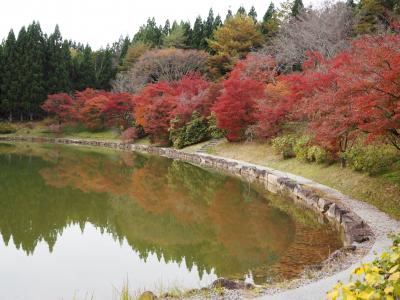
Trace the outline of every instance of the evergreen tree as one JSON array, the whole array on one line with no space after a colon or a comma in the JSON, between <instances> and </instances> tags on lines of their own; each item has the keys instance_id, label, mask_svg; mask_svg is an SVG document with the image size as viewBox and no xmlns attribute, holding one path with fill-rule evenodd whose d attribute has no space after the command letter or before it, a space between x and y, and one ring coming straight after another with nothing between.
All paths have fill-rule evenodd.
<instances>
[{"instance_id":1,"label":"evergreen tree","mask_svg":"<svg viewBox=\"0 0 400 300\"><path fill-rule=\"evenodd\" d=\"M263 18L263 22L266 23L271 20L276 10L275 11L275 7L273 3L274 2L271 2Z\"/></svg>"},{"instance_id":2,"label":"evergreen tree","mask_svg":"<svg viewBox=\"0 0 400 300\"><path fill-rule=\"evenodd\" d=\"M133 39L133 42L138 42L140 41L150 45L153 47L157 47L161 46L162 42L162 28L158 26L157 25L154 18L149 18L146 25L142 25L139 30L135 35Z\"/></svg>"},{"instance_id":3,"label":"evergreen tree","mask_svg":"<svg viewBox=\"0 0 400 300\"><path fill-rule=\"evenodd\" d=\"M174 20L172 26L171 27L171 31L175 30L179 25L178 24L176 20Z\"/></svg>"},{"instance_id":4,"label":"evergreen tree","mask_svg":"<svg viewBox=\"0 0 400 300\"><path fill-rule=\"evenodd\" d=\"M202 43L202 42L204 39L204 35L203 22L201 17L199 16L198 16L195 21L193 29L192 42L192 48L199 49L201 49Z\"/></svg>"},{"instance_id":5,"label":"evergreen tree","mask_svg":"<svg viewBox=\"0 0 400 300\"><path fill-rule=\"evenodd\" d=\"M248 14L254 21L256 24L257 20L257 13L254 6L252 6Z\"/></svg>"},{"instance_id":6,"label":"evergreen tree","mask_svg":"<svg viewBox=\"0 0 400 300\"><path fill-rule=\"evenodd\" d=\"M18 73L15 67L15 63L17 59L16 46L16 39L13 30L10 31L6 40L3 47L3 52L2 75L1 96L2 98L0 99L3 110L8 116L9 121L12 121L13 119L16 107L18 88Z\"/></svg>"},{"instance_id":7,"label":"evergreen tree","mask_svg":"<svg viewBox=\"0 0 400 300\"><path fill-rule=\"evenodd\" d=\"M242 6L241 5L237 11L237 14L240 15L246 15L246 11L244 7Z\"/></svg>"},{"instance_id":8,"label":"evergreen tree","mask_svg":"<svg viewBox=\"0 0 400 300\"><path fill-rule=\"evenodd\" d=\"M296 17L304 8L304 6L302 0L294 0L293 5L291 11L291 13L292 17Z\"/></svg>"},{"instance_id":9,"label":"evergreen tree","mask_svg":"<svg viewBox=\"0 0 400 300\"><path fill-rule=\"evenodd\" d=\"M218 14L215 19L214 22L213 27L213 31L217 29L221 26L223 25L222 20L220 15Z\"/></svg>"},{"instance_id":10,"label":"evergreen tree","mask_svg":"<svg viewBox=\"0 0 400 300\"><path fill-rule=\"evenodd\" d=\"M353 1L355 0L347 0L346 3L346 5L352 9L354 9L356 6L355 2Z\"/></svg>"},{"instance_id":11,"label":"evergreen tree","mask_svg":"<svg viewBox=\"0 0 400 300\"><path fill-rule=\"evenodd\" d=\"M171 30L170 23L169 19L167 19L164 26L163 30L163 34L164 36L168 36L170 34Z\"/></svg>"},{"instance_id":12,"label":"evergreen tree","mask_svg":"<svg viewBox=\"0 0 400 300\"><path fill-rule=\"evenodd\" d=\"M84 89L88 87L95 88L96 84L95 68L93 59L93 55L91 47L87 44L83 52L82 60L79 67L80 83L80 90Z\"/></svg>"},{"instance_id":13,"label":"evergreen tree","mask_svg":"<svg viewBox=\"0 0 400 300\"><path fill-rule=\"evenodd\" d=\"M119 64L121 67L123 64L123 62L128 50L129 46L130 46L131 42L128 36L127 35L123 41L122 40L122 45L120 47ZM83 52L84 48L83 46L81 51Z\"/></svg>"},{"instance_id":14,"label":"evergreen tree","mask_svg":"<svg viewBox=\"0 0 400 300\"><path fill-rule=\"evenodd\" d=\"M187 47L187 38L185 34L185 28L182 26L178 25L174 27L174 28L169 35L164 37L163 42L163 46L166 48L179 48L183 49Z\"/></svg>"},{"instance_id":15,"label":"evergreen tree","mask_svg":"<svg viewBox=\"0 0 400 300\"><path fill-rule=\"evenodd\" d=\"M24 98L26 102L25 106L26 112L30 120L41 112L40 106L46 98L46 87L44 70L45 60L45 38L43 34L39 23L33 22L27 29L27 47L25 57L27 66L25 70L26 86L23 87L25 93Z\"/></svg>"},{"instance_id":16,"label":"evergreen tree","mask_svg":"<svg viewBox=\"0 0 400 300\"><path fill-rule=\"evenodd\" d=\"M62 92L66 92L70 91L71 84L70 79L70 71L68 68L71 64L70 60L69 47L69 43L64 43L59 29L58 25L57 25L53 34L50 35L47 42L47 53L46 72L47 94L52 94Z\"/></svg>"},{"instance_id":17,"label":"evergreen tree","mask_svg":"<svg viewBox=\"0 0 400 300\"><path fill-rule=\"evenodd\" d=\"M229 18L233 17L233 14L231 10L229 9L226 16L225 21L226 23L226 20L231 19Z\"/></svg>"},{"instance_id":18,"label":"evergreen tree","mask_svg":"<svg viewBox=\"0 0 400 300\"><path fill-rule=\"evenodd\" d=\"M201 45L202 50L203 49L207 49L208 47L208 45L206 39L210 39L212 36L214 28L214 16L212 8L209 11L208 17L207 18L203 25L203 31L204 29L203 37Z\"/></svg>"},{"instance_id":19,"label":"evergreen tree","mask_svg":"<svg viewBox=\"0 0 400 300\"><path fill-rule=\"evenodd\" d=\"M112 60L112 50L108 47L104 50L99 50L94 54L95 58L95 63L94 70L95 68L96 85L95 85L97 89L106 90L110 90L111 86L111 80L115 78L116 72L116 68L113 67Z\"/></svg>"},{"instance_id":20,"label":"evergreen tree","mask_svg":"<svg viewBox=\"0 0 400 300\"><path fill-rule=\"evenodd\" d=\"M279 21L277 17L277 12L273 3L274 2L271 2L263 18L261 29L262 29L262 33L270 37L274 35L277 31L279 26Z\"/></svg>"},{"instance_id":21,"label":"evergreen tree","mask_svg":"<svg viewBox=\"0 0 400 300\"><path fill-rule=\"evenodd\" d=\"M24 113L29 107L29 100L28 89L29 83L27 74L28 74L27 70L29 67L29 62L27 59L27 51L28 53L27 40L28 42L26 28L23 26L19 32L16 43L16 61L14 62L14 66L16 70L18 80L17 81L16 107L21 121L23 121L24 117Z\"/></svg>"},{"instance_id":22,"label":"evergreen tree","mask_svg":"<svg viewBox=\"0 0 400 300\"><path fill-rule=\"evenodd\" d=\"M184 30L184 34L186 38L186 44L187 48L190 48L192 44L193 33L190 22L188 21L185 22L183 21L182 20L180 25Z\"/></svg>"}]
</instances>

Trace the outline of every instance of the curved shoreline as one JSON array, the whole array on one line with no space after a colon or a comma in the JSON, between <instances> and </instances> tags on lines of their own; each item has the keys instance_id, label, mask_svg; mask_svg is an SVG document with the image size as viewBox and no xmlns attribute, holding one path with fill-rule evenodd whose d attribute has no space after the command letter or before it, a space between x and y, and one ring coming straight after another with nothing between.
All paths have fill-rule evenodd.
<instances>
[{"instance_id":1,"label":"curved shoreline","mask_svg":"<svg viewBox=\"0 0 400 300\"><path fill-rule=\"evenodd\" d=\"M338 227L342 229L344 246L355 246L363 253L368 253L361 258L354 256L355 260L343 270L339 271L332 275L310 282L302 282L299 287L283 291L278 291L274 294L262 296L258 299L325 299L326 292L339 280L346 282L353 269L358 266L361 260L372 260L375 252L381 252L387 247L391 245L391 240L386 236L400 227L400 222L393 219L373 206L364 202L347 197L338 191L300 176L245 162L201 153L187 153L176 149L134 144L126 144L121 142L64 138L54 138L19 136L0 136L0 141L19 142L30 142L64 144L92 146L147 153L162 156L224 171L250 181L262 184L266 190L284 195L324 216Z\"/></svg>"}]
</instances>

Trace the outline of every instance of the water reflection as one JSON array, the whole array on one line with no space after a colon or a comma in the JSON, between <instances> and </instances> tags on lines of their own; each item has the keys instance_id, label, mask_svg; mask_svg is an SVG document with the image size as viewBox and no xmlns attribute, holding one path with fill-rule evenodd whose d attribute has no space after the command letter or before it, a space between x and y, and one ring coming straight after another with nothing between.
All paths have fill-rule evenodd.
<instances>
[{"instance_id":1,"label":"water reflection","mask_svg":"<svg viewBox=\"0 0 400 300\"><path fill-rule=\"evenodd\" d=\"M257 282L263 282L270 274L278 274L286 278L296 275L306 264L318 262L341 245L335 233L325 225L303 222L294 218L294 214L276 207L247 184L234 178L215 173L184 163L162 158L124 152L99 151L86 148L78 149L73 147L19 144L0 144L0 232L6 245L14 244L16 248L28 255L35 256L37 246L45 241L51 252L57 252L55 245L64 239L65 232L73 225L84 228L87 223L101 233L107 234L123 245L125 241L144 263L151 257L156 257L165 263L177 263L190 270L196 269L200 281L204 274L234 278L241 278L250 271ZM89 262L85 268L94 267Z\"/></svg>"}]
</instances>

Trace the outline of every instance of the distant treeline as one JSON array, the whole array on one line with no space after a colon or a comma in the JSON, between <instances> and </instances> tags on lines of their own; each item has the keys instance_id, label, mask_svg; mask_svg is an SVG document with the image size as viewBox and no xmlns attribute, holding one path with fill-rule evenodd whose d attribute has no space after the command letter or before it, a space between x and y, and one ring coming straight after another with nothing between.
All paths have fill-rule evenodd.
<instances>
[{"instance_id":1,"label":"distant treeline","mask_svg":"<svg viewBox=\"0 0 400 300\"><path fill-rule=\"evenodd\" d=\"M98 51L92 51L89 45L84 46L67 40L63 40L58 25L50 36L43 33L39 23L34 22L26 28L23 26L16 37L12 29L9 33L7 38L0 46L0 118L6 118L11 121L15 119L23 120L36 118L42 114L40 106L48 94L81 90L88 86L99 89L109 89L109 82L115 76L116 70L113 61L114 54L111 48L102 49Z\"/></svg>"}]
</instances>

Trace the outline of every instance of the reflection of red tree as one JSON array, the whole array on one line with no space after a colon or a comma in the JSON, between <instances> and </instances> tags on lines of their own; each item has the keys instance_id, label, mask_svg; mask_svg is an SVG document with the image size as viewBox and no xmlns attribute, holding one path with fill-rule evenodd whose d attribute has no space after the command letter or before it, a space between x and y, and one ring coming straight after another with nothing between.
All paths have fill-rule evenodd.
<instances>
[{"instance_id":1,"label":"reflection of red tree","mask_svg":"<svg viewBox=\"0 0 400 300\"><path fill-rule=\"evenodd\" d=\"M216 228L218 239L230 252L229 254L233 256L248 256L257 261L262 261L265 257L266 249L276 253L281 253L287 248L291 241L290 238L292 226L291 219L282 215L275 215L280 212L267 205L261 201L261 197L257 199L253 196L249 202L244 201L243 195L246 191L243 190L243 186L239 185L235 181L229 180L218 190L208 212Z\"/></svg>"},{"instance_id":2,"label":"reflection of red tree","mask_svg":"<svg viewBox=\"0 0 400 300\"><path fill-rule=\"evenodd\" d=\"M144 168L135 171L131 178L130 197L134 199L144 209L148 212L155 214L170 214L182 222L187 223L200 223L206 221L206 215L204 214L206 207L206 203L200 201L196 203L187 197L187 193L183 190L174 189L169 186L166 176L168 171L168 165L161 169L159 168L160 164L156 162L149 161Z\"/></svg>"},{"instance_id":3,"label":"reflection of red tree","mask_svg":"<svg viewBox=\"0 0 400 300\"><path fill-rule=\"evenodd\" d=\"M128 202L139 206L150 215L162 218L172 216L173 222L184 228L197 228L198 240L194 243L213 245L209 248L219 252L208 253L202 259L219 270L220 276L244 275L235 273L246 271L249 266L256 267L269 264L272 256L274 261L273 270L288 277L298 274L306 264L315 263L327 257L329 250L327 245L332 245L335 249L341 246L333 237L333 233L329 232L321 237L321 229L301 226L281 211L266 204L261 196L253 191L247 189L245 185L232 178L225 178L212 187L212 193L190 196L190 188L203 189L211 186L203 186L206 181L193 181L185 185L185 179L181 172L172 172L172 161L158 158L139 158L132 154L124 153L113 159L107 159L103 156L85 155L64 151L58 158L58 163L51 168L40 170L46 184L57 187L71 187L86 192L107 193L117 196L124 196L130 198ZM152 235L148 237L143 233L134 233L154 243L174 248L183 245L193 245L193 239L181 237L180 232L166 232L162 234L163 230L153 230ZM151 225L144 223L139 224L130 210L125 211L129 205L124 204L123 212L124 220L117 221L127 236L134 232L142 230L147 233ZM261 277L271 270L270 265L267 271L261 267L254 269L253 274ZM140 168L135 169L135 164L139 162ZM213 176L207 173L200 176ZM294 227L299 230L294 234ZM119 203L115 203L115 207L119 207Z\"/></svg>"}]
</instances>

